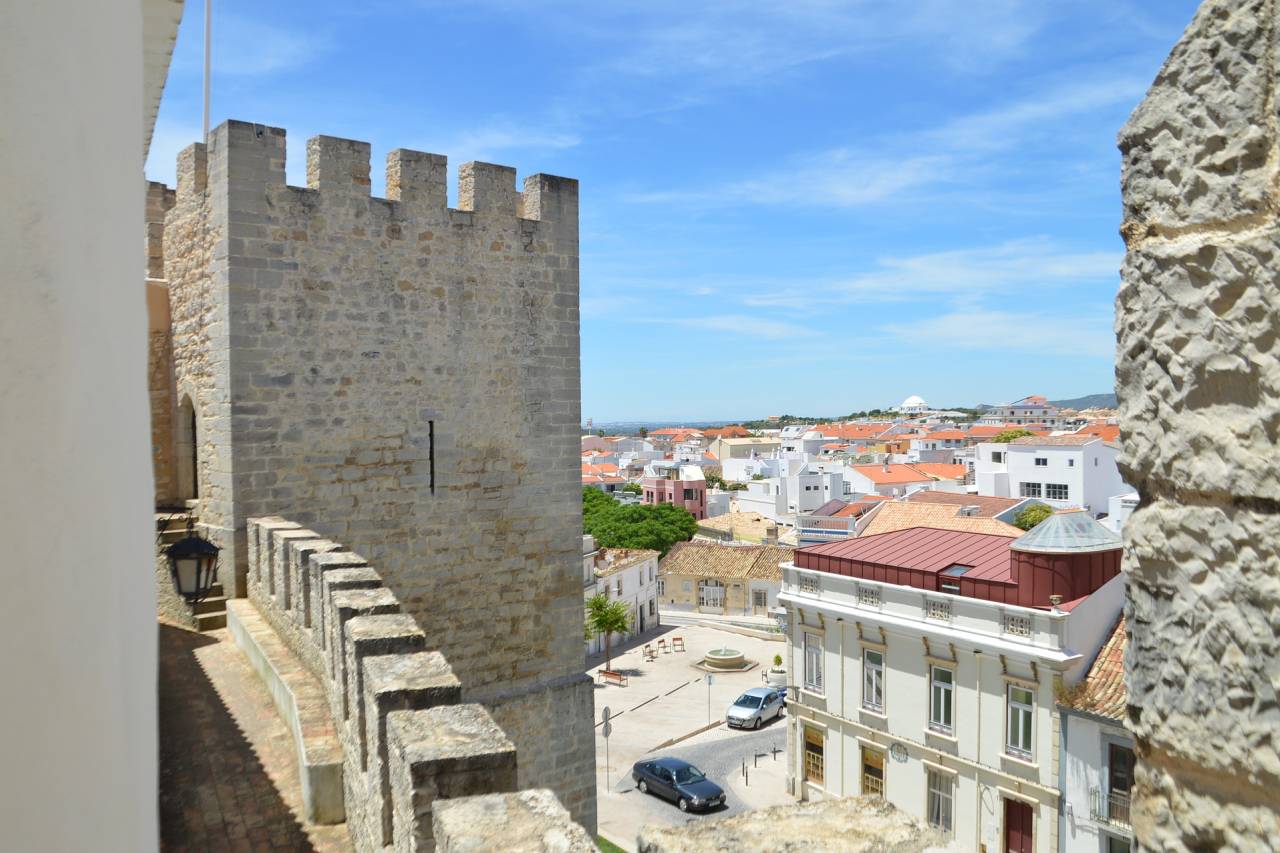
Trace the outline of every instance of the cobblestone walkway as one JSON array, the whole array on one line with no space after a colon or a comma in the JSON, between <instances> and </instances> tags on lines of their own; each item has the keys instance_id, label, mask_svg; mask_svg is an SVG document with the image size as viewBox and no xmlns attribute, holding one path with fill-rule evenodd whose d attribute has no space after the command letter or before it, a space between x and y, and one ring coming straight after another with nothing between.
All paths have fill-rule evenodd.
<instances>
[{"instance_id":1,"label":"cobblestone walkway","mask_svg":"<svg viewBox=\"0 0 1280 853\"><path fill-rule=\"evenodd\" d=\"M350 844L345 826L308 826L301 818L301 799L294 744L267 691L225 629L202 634L162 622L159 626L159 704L161 849L169 851L350 851Z\"/></svg>"}]
</instances>

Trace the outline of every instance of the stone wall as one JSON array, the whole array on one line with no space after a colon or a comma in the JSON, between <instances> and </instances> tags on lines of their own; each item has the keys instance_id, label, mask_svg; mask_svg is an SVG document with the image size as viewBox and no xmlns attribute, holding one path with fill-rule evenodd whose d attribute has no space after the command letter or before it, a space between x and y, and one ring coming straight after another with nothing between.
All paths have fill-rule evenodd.
<instances>
[{"instance_id":1,"label":"stone wall","mask_svg":"<svg viewBox=\"0 0 1280 853\"><path fill-rule=\"evenodd\" d=\"M151 411L152 458L157 506L171 506L179 503L174 460L174 416L176 409L174 372L172 354L172 329L167 282L164 275L163 260L163 235L166 212L174 205L175 193L160 183L148 181L145 207L146 297L148 320L148 388Z\"/></svg>"},{"instance_id":2,"label":"stone wall","mask_svg":"<svg viewBox=\"0 0 1280 853\"><path fill-rule=\"evenodd\" d=\"M1125 479L1137 487L1143 502L1125 528L1129 579L1127 674L1130 727L1135 735L1139 760L1133 814L1134 833L1144 849L1270 849L1280 835L1280 710L1276 693L1280 680L1280 479L1276 444L1280 428L1280 362L1276 347L1280 316L1280 223L1277 219L1277 6L1274 0L1211 0L1205 2L1119 137L1123 156L1124 236L1128 248L1117 305L1118 379Z\"/></svg>"},{"instance_id":3,"label":"stone wall","mask_svg":"<svg viewBox=\"0 0 1280 853\"><path fill-rule=\"evenodd\" d=\"M553 709L531 706L530 694L521 694L514 704L500 705L502 718L477 704L462 704L463 684L374 568L341 545L277 516L247 520L248 584L250 601L314 674L325 692L343 755L343 786L348 831L356 850L431 850L442 835L441 849L451 849L468 831L459 819L436 821L434 805L444 799L460 804L454 814L487 815L499 822L487 828L510 837L517 820L536 825L551 839L588 839L552 791L538 790L511 797L518 789L532 788L518 768L550 762L564 774L575 772L574 755L561 744L574 736L572 726L538 730L546 755L515 747L503 722L517 723L520 715L539 722ZM584 695L575 681L568 701L586 700L585 715L590 716L590 682ZM567 721L584 710L572 705L558 709ZM559 789L576 796L576 787L561 785Z\"/></svg>"},{"instance_id":4,"label":"stone wall","mask_svg":"<svg viewBox=\"0 0 1280 853\"><path fill-rule=\"evenodd\" d=\"M224 550L224 565L237 567L231 593L246 594L246 518L280 513L362 554L462 680L468 700L542 710L513 735L530 756L520 771L530 784L552 784L588 829L595 827L590 714L580 715L583 672L581 639L577 182L534 174L518 193L512 168L466 163L459 170L459 210L447 208L444 157L399 149L387 156L388 199L370 198L368 144L320 136L307 143L308 189L286 186L284 130L229 121L180 156L177 201L167 220L164 249L172 303L177 392L197 405L201 526ZM563 730L566 739L548 743L542 733Z\"/></svg>"}]
</instances>

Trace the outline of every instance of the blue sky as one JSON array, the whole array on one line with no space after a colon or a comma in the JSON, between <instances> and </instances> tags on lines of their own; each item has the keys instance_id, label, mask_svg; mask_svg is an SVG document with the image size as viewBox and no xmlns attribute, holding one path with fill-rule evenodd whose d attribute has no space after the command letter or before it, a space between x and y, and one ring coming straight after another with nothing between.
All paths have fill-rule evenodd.
<instances>
[{"instance_id":1,"label":"blue sky","mask_svg":"<svg viewBox=\"0 0 1280 853\"><path fill-rule=\"evenodd\" d=\"M448 154L451 168L476 158L580 179L581 187L583 417L608 420L745 418L782 413L836 415L920 394L935 405L997 402L1036 392L1063 398L1112 389L1112 314L1121 254L1116 134L1195 11L1196 0L911 0L790 0L780 3L470 0L466 2L265 3L215 0L212 123L234 117L287 128L289 182L304 185L304 140L318 133L368 140L374 151L374 193L382 193L379 164L388 149L403 147ZM175 153L199 136L202 2L189 0L154 138L147 176L172 183Z\"/></svg>"}]
</instances>

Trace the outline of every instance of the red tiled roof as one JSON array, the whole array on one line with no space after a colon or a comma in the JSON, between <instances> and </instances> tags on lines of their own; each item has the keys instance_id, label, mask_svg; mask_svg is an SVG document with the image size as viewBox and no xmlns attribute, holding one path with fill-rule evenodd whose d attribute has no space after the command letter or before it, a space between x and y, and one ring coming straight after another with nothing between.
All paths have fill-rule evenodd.
<instances>
[{"instance_id":1,"label":"red tiled roof","mask_svg":"<svg viewBox=\"0 0 1280 853\"><path fill-rule=\"evenodd\" d=\"M872 508L885 501L891 500L890 496L872 495L865 495L857 501L851 503L834 513L834 517L853 517L860 516Z\"/></svg>"},{"instance_id":2,"label":"red tiled roof","mask_svg":"<svg viewBox=\"0 0 1280 853\"><path fill-rule=\"evenodd\" d=\"M967 430L967 435L974 438L993 437L1005 431L1009 427L994 425L974 425Z\"/></svg>"},{"instance_id":3,"label":"red tiled roof","mask_svg":"<svg viewBox=\"0 0 1280 853\"><path fill-rule=\"evenodd\" d=\"M1079 692L1066 704L1078 710L1119 721L1124 719L1127 700L1127 692L1124 679L1124 653L1127 640L1125 619L1121 617L1090 668L1088 673L1079 685Z\"/></svg>"},{"instance_id":4,"label":"red tiled roof","mask_svg":"<svg viewBox=\"0 0 1280 853\"><path fill-rule=\"evenodd\" d=\"M1094 436L1108 442L1118 442L1120 435L1120 427L1116 424L1104 424L1096 425L1090 424L1078 430L1076 434Z\"/></svg>"},{"instance_id":5,"label":"red tiled roof","mask_svg":"<svg viewBox=\"0 0 1280 853\"><path fill-rule=\"evenodd\" d=\"M805 547L796 551L796 565L803 568L817 568L816 562L810 564L810 557L817 556L910 569L935 574L955 564L973 566L963 576L968 579L1008 582L1011 578L1009 544L1015 540L1006 536L926 528L910 528L893 532L848 539Z\"/></svg>"},{"instance_id":6,"label":"red tiled roof","mask_svg":"<svg viewBox=\"0 0 1280 853\"><path fill-rule=\"evenodd\" d=\"M953 504L959 506L975 506L979 508L978 517L993 517L1022 502L1022 498L1007 498L932 490L919 490L905 497L907 501L941 504Z\"/></svg>"},{"instance_id":7,"label":"red tiled roof","mask_svg":"<svg viewBox=\"0 0 1280 853\"><path fill-rule=\"evenodd\" d=\"M838 424L832 423L820 424L814 428L825 438L846 439L873 439L878 437L893 424L886 422L884 423L854 424Z\"/></svg>"},{"instance_id":8,"label":"red tiled roof","mask_svg":"<svg viewBox=\"0 0 1280 853\"><path fill-rule=\"evenodd\" d=\"M582 474L617 474L619 469L617 465L609 463L600 463L598 464L582 463Z\"/></svg>"},{"instance_id":9,"label":"red tiled roof","mask_svg":"<svg viewBox=\"0 0 1280 853\"><path fill-rule=\"evenodd\" d=\"M748 437L751 433L742 426L736 425L732 425L721 428L715 428L702 431L703 436L710 438L721 438Z\"/></svg>"},{"instance_id":10,"label":"red tiled roof","mask_svg":"<svg viewBox=\"0 0 1280 853\"><path fill-rule=\"evenodd\" d=\"M856 465L850 467L878 485L910 483L932 481L932 477L910 465L904 464L891 464L887 466L881 465Z\"/></svg>"},{"instance_id":11,"label":"red tiled roof","mask_svg":"<svg viewBox=\"0 0 1280 853\"><path fill-rule=\"evenodd\" d=\"M919 462L921 463L911 463L910 467L937 478L951 480L965 478L967 468L961 464L939 463Z\"/></svg>"},{"instance_id":12,"label":"red tiled roof","mask_svg":"<svg viewBox=\"0 0 1280 853\"><path fill-rule=\"evenodd\" d=\"M1008 443L1018 446L1079 446L1091 443L1100 439L1096 436L1076 433L1056 436L1028 436L1015 439Z\"/></svg>"},{"instance_id":13,"label":"red tiled roof","mask_svg":"<svg viewBox=\"0 0 1280 853\"><path fill-rule=\"evenodd\" d=\"M970 437L969 434L957 429L943 430L930 433L926 433L910 436L914 439L927 440L964 440Z\"/></svg>"}]
</instances>

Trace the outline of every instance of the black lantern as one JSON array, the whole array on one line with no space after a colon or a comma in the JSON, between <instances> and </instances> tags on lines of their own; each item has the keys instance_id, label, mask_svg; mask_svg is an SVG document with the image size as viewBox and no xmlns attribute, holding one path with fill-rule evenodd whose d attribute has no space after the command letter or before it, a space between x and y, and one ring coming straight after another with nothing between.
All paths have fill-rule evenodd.
<instances>
[{"instance_id":1,"label":"black lantern","mask_svg":"<svg viewBox=\"0 0 1280 853\"><path fill-rule=\"evenodd\" d=\"M191 604L203 600L209 593L217 578L219 548L208 540L195 534L189 521L186 537L170 546L166 551L172 580L176 592L181 595Z\"/></svg>"}]
</instances>

